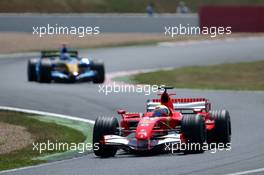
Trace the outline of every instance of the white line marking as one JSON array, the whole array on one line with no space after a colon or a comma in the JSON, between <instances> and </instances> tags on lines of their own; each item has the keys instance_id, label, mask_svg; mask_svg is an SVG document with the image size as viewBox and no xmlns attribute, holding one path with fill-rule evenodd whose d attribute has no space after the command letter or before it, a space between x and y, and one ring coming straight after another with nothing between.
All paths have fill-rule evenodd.
<instances>
[{"instance_id":1,"label":"white line marking","mask_svg":"<svg viewBox=\"0 0 264 175\"><path fill-rule=\"evenodd\" d=\"M127 71L121 71L113 72L106 74L106 79L105 84L113 84L114 82L118 84L127 84L129 83L125 83L121 81L119 81L117 82L113 80L113 79L117 77L130 76L142 73L146 73L158 71L162 70L166 71L164 70L172 70L175 68L171 67L165 67L163 68L146 69L142 69Z\"/></svg>"},{"instance_id":2,"label":"white line marking","mask_svg":"<svg viewBox=\"0 0 264 175\"><path fill-rule=\"evenodd\" d=\"M92 120L76 117L60 114L58 114L46 112L36 110L32 110L19 108L3 106L0 106L0 110L5 110L10 111L21 112L30 114L45 115L54 117L58 118L62 118L72 120L79 121L87 123L94 124L94 121Z\"/></svg>"},{"instance_id":3,"label":"white line marking","mask_svg":"<svg viewBox=\"0 0 264 175\"><path fill-rule=\"evenodd\" d=\"M193 40L180 41L168 42L160 42L156 45L159 47L171 47L186 46L190 45L205 44L219 43L224 42L234 42L248 40L256 40L263 39L264 37L262 36L249 36L247 37L237 37L229 38L215 39L211 39Z\"/></svg>"},{"instance_id":4,"label":"white line marking","mask_svg":"<svg viewBox=\"0 0 264 175\"><path fill-rule=\"evenodd\" d=\"M40 55L39 53L35 52L30 52L26 53L16 53L4 54L0 54L0 59L3 58L11 58L26 57L36 57Z\"/></svg>"},{"instance_id":5,"label":"white line marking","mask_svg":"<svg viewBox=\"0 0 264 175\"><path fill-rule=\"evenodd\" d=\"M13 111L17 112L21 112L30 114L45 115L58 118L62 118L72 120L83 122L87 123L94 124L94 121L88 119L84 119L82 118L76 117L60 114L58 114L46 112L36 110L32 110L19 108L4 106L0 106L0 110ZM1 171L0 170L0 174L10 173L15 172L21 170L25 170L29 169L34 168L45 166L57 163L57 162L61 162L75 159L79 159L77 158L74 158L70 159L62 160L50 163L48 163L37 165L24 167L7 170Z\"/></svg>"},{"instance_id":6,"label":"white line marking","mask_svg":"<svg viewBox=\"0 0 264 175\"><path fill-rule=\"evenodd\" d=\"M227 175L240 175L251 174L255 173L264 172L264 168L258 168L260 169L256 169L244 171L234 173L226 174Z\"/></svg>"}]
</instances>

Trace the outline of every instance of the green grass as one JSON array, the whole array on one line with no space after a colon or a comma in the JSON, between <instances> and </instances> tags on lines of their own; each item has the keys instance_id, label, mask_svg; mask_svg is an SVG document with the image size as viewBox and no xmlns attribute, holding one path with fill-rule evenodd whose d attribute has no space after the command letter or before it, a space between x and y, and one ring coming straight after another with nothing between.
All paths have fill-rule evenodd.
<instances>
[{"instance_id":1,"label":"green grass","mask_svg":"<svg viewBox=\"0 0 264 175\"><path fill-rule=\"evenodd\" d=\"M80 13L87 12L99 12L103 13L110 12L118 12L122 13L127 12L145 12L145 8L149 1L150 0L51 0L47 1L41 0L0 0L0 12L51 12L76 12ZM192 11L196 12L200 6L205 5L224 5L228 4L245 5L257 5L264 4L263 0L210 0L189 0L185 3L191 8ZM173 12L174 14L177 5L180 0L162 0L157 1L153 0L152 1L155 7L155 11L160 13L167 12Z\"/></svg>"},{"instance_id":2,"label":"green grass","mask_svg":"<svg viewBox=\"0 0 264 175\"><path fill-rule=\"evenodd\" d=\"M196 66L180 68L172 70L160 71L140 74L130 77L130 81L131 80L136 83L152 84L163 85L163 84L173 86L178 88L217 89L243 90L264 90L264 61L257 61L253 62L248 62L229 64L224 64L208 66Z\"/></svg>"},{"instance_id":3,"label":"green grass","mask_svg":"<svg viewBox=\"0 0 264 175\"><path fill-rule=\"evenodd\" d=\"M30 117L26 114L15 112L4 111L0 111L0 122L8 123L9 124L22 126L26 128L28 132L32 133L35 142L47 142L48 139L52 142L75 143L81 143L86 139L82 132L71 128L66 126L59 125L55 123L44 122L36 119L31 116ZM15 168L32 165L38 164L47 161L45 160L35 159L41 155L35 149L33 152L33 145L29 145L21 150L14 151L10 153L0 155L0 170ZM46 155L57 153L57 151L46 151L40 156Z\"/></svg>"}]
</instances>

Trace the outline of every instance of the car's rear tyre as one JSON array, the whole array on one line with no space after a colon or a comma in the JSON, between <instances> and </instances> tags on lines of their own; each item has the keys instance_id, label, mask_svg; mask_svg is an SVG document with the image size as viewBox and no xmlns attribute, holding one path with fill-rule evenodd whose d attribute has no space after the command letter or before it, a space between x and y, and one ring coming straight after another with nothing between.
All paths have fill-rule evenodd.
<instances>
[{"instance_id":1,"label":"car's rear tyre","mask_svg":"<svg viewBox=\"0 0 264 175\"><path fill-rule=\"evenodd\" d=\"M93 68L91 69L96 71L96 75L95 76L93 79L93 83L100 84L98 83L103 83L105 79L105 70L104 65L105 64L101 63L97 62L99 63L94 63L92 67Z\"/></svg>"},{"instance_id":2,"label":"car's rear tyre","mask_svg":"<svg viewBox=\"0 0 264 175\"><path fill-rule=\"evenodd\" d=\"M215 128L209 133L208 134L208 142L213 143L215 143L220 144L218 143L224 144L225 147L227 147L227 144L231 142L231 120L229 112L226 110L217 110L213 111L210 111L210 113L215 122Z\"/></svg>"},{"instance_id":3,"label":"car's rear tyre","mask_svg":"<svg viewBox=\"0 0 264 175\"><path fill-rule=\"evenodd\" d=\"M39 67L39 73L37 78L38 82L43 83L50 83L52 79L51 78L51 67L50 63L46 62L43 61Z\"/></svg>"},{"instance_id":4,"label":"car's rear tyre","mask_svg":"<svg viewBox=\"0 0 264 175\"><path fill-rule=\"evenodd\" d=\"M182 124L182 131L187 140L187 145L189 146L185 149L184 153L200 153L204 152L203 148L202 150L203 144L206 140L206 131L204 118L198 114L194 116L192 115L187 115L183 117Z\"/></svg>"},{"instance_id":5,"label":"car's rear tyre","mask_svg":"<svg viewBox=\"0 0 264 175\"><path fill-rule=\"evenodd\" d=\"M37 61L38 60L32 59L30 59L29 61L28 59L27 72L28 81L37 81L36 67Z\"/></svg>"},{"instance_id":6,"label":"car's rear tyre","mask_svg":"<svg viewBox=\"0 0 264 175\"><path fill-rule=\"evenodd\" d=\"M105 135L111 135L116 134L117 130L119 126L118 121L116 118L112 117L98 117L95 122L95 123L93 131L93 143L94 153L96 156L103 157L111 157L115 156L116 153L118 149L113 146L105 145L102 143L104 134Z\"/></svg>"}]
</instances>

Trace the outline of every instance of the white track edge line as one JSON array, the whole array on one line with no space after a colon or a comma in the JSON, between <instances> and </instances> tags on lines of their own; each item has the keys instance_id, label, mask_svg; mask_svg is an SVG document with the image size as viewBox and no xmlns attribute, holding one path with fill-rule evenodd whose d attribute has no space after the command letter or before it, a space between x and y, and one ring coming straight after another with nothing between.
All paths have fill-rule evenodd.
<instances>
[{"instance_id":1,"label":"white track edge line","mask_svg":"<svg viewBox=\"0 0 264 175\"><path fill-rule=\"evenodd\" d=\"M255 173L264 172L264 168L258 168L260 169L255 169L249 170L238 172L227 174L224 175L240 175L251 174Z\"/></svg>"},{"instance_id":2,"label":"white track edge line","mask_svg":"<svg viewBox=\"0 0 264 175\"><path fill-rule=\"evenodd\" d=\"M82 118L66 115L53 113L40 111L38 110L33 110L18 108L6 106L0 106L0 110L5 110L10 111L21 112L30 114L45 115L58 118L73 120L87 123L94 124L94 121L92 120Z\"/></svg>"}]
</instances>

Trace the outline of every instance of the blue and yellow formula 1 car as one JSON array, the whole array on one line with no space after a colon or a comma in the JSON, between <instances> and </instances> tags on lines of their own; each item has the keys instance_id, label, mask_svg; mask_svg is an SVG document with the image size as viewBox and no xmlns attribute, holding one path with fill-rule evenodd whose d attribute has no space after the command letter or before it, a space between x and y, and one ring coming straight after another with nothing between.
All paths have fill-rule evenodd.
<instances>
[{"instance_id":1,"label":"blue and yellow formula 1 car","mask_svg":"<svg viewBox=\"0 0 264 175\"><path fill-rule=\"evenodd\" d=\"M79 57L77 51L68 51L65 53L58 51L42 51L40 58L33 58L28 61L28 65L27 69L28 73L28 81L36 81L42 83L49 83L53 81L58 82L78 82L91 81L94 83L103 83L105 79L105 71L103 63L94 61L90 59L86 58Z\"/></svg>"}]
</instances>

